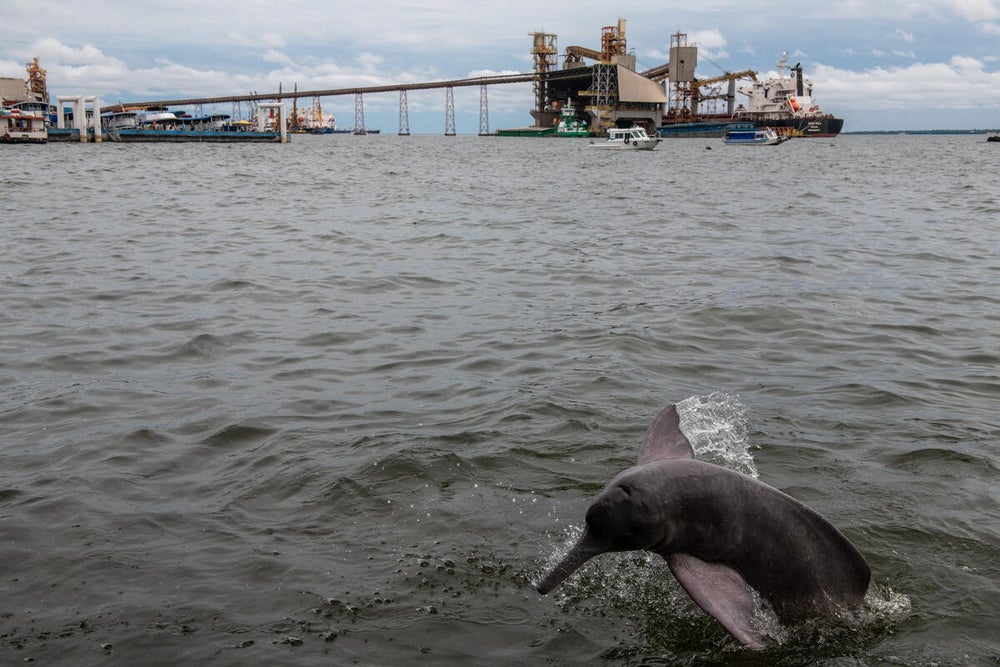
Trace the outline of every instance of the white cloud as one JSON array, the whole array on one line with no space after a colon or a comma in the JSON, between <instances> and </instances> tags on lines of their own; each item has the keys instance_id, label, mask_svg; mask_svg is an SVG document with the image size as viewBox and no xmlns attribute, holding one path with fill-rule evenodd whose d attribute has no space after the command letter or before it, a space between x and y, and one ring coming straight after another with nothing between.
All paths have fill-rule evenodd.
<instances>
[{"instance_id":1,"label":"white cloud","mask_svg":"<svg viewBox=\"0 0 1000 667\"><path fill-rule=\"evenodd\" d=\"M695 44L700 48L715 49L725 47L727 43L721 32L717 29L705 30L695 31L688 33L688 44Z\"/></svg>"},{"instance_id":2,"label":"white cloud","mask_svg":"<svg viewBox=\"0 0 1000 667\"><path fill-rule=\"evenodd\" d=\"M995 0L945 0L943 4L949 6L953 12L962 18L971 22L992 21L1000 18L1000 11Z\"/></svg>"},{"instance_id":3,"label":"white cloud","mask_svg":"<svg viewBox=\"0 0 1000 667\"><path fill-rule=\"evenodd\" d=\"M65 44L53 38L42 38L33 43L30 50L38 55L42 62L56 62L64 66L107 66L111 65L124 67L124 63L118 59L104 54L100 49L89 44L85 44L81 47L73 47Z\"/></svg>"},{"instance_id":4,"label":"white cloud","mask_svg":"<svg viewBox=\"0 0 1000 667\"><path fill-rule=\"evenodd\" d=\"M227 39L233 44L239 46L253 46L257 45L257 42L251 38L244 35L238 32L229 32L227 35Z\"/></svg>"},{"instance_id":5,"label":"white cloud","mask_svg":"<svg viewBox=\"0 0 1000 667\"><path fill-rule=\"evenodd\" d=\"M729 54L725 49L727 44L726 40L719 29L713 29L709 30L701 30L688 33L688 41L689 45L697 45L699 49L699 55L709 60L720 60L728 58Z\"/></svg>"},{"instance_id":6,"label":"white cloud","mask_svg":"<svg viewBox=\"0 0 1000 667\"><path fill-rule=\"evenodd\" d=\"M940 109L1000 108L1000 72L987 72L981 60L965 57L954 57L946 63L919 63L904 67L883 68L879 67L855 72L822 65L815 67L811 75L824 108L831 109Z\"/></svg>"},{"instance_id":7,"label":"white cloud","mask_svg":"<svg viewBox=\"0 0 1000 667\"><path fill-rule=\"evenodd\" d=\"M262 53L261 58L266 62L287 65L292 65L293 61L289 56L275 49L267 49Z\"/></svg>"}]
</instances>

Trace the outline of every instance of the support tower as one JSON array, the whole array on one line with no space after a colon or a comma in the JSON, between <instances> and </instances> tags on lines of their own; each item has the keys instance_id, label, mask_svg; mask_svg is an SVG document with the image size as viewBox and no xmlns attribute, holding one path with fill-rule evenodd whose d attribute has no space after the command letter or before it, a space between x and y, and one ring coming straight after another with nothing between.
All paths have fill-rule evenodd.
<instances>
[{"instance_id":1,"label":"support tower","mask_svg":"<svg viewBox=\"0 0 1000 667\"><path fill-rule=\"evenodd\" d=\"M541 77L546 73L557 70L558 64L557 36L553 34L540 32L529 33L533 38L532 54L534 63L534 72L536 76L533 84L535 98L536 124L540 123L541 116L549 107L552 101L548 99L546 86Z\"/></svg>"}]
</instances>

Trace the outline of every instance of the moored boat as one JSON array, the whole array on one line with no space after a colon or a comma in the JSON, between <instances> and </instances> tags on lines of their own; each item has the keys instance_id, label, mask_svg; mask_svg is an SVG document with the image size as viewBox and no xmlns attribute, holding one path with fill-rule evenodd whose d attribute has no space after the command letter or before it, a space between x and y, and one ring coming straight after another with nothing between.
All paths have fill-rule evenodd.
<instances>
[{"instance_id":1,"label":"moored boat","mask_svg":"<svg viewBox=\"0 0 1000 667\"><path fill-rule=\"evenodd\" d=\"M747 121L741 122L729 120L711 121L680 123L673 123L659 127L656 134L662 138L689 138L724 137L730 130L756 130L756 124Z\"/></svg>"},{"instance_id":2,"label":"moored boat","mask_svg":"<svg viewBox=\"0 0 1000 667\"><path fill-rule=\"evenodd\" d=\"M233 121L228 114L212 114L195 116L182 112L173 112L157 108L143 113L132 110L119 110L101 114L101 129L106 141L127 143L170 142L205 142L228 143L257 142L281 142L281 132L273 130L260 131L252 121ZM49 141L70 141L75 142L81 140L78 128L51 128L49 132ZM88 138L94 135L94 127L88 127Z\"/></svg>"},{"instance_id":3,"label":"moored boat","mask_svg":"<svg viewBox=\"0 0 1000 667\"><path fill-rule=\"evenodd\" d=\"M138 127L139 123L139 117L138 112L131 110L123 110L119 111L106 112L101 114L101 118L102 128L110 130L132 129Z\"/></svg>"},{"instance_id":4,"label":"moored boat","mask_svg":"<svg viewBox=\"0 0 1000 667\"><path fill-rule=\"evenodd\" d=\"M544 127L535 126L522 128L500 129L495 132L496 136L509 137L590 137L590 130L586 122L577 117L577 108L568 100L560 109L560 115L554 126Z\"/></svg>"},{"instance_id":5,"label":"moored boat","mask_svg":"<svg viewBox=\"0 0 1000 667\"><path fill-rule=\"evenodd\" d=\"M46 117L43 112L28 107L23 104L17 104L12 106L0 109L0 143L47 143L48 135L46 124Z\"/></svg>"}]
</instances>

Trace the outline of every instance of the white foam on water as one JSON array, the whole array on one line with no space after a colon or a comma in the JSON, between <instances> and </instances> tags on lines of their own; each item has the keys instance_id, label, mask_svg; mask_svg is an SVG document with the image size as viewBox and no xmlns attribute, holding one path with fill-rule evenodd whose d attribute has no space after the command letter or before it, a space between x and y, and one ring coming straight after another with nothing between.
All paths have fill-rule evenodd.
<instances>
[{"instance_id":1,"label":"white foam on water","mask_svg":"<svg viewBox=\"0 0 1000 667\"><path fill-rule=\"evenodd\" d=\"M911 611L911 601L909 595L893 590L887 586L882 586L872 582L865 596L863 612L865 622L891 621L905 616Z\"/></svg>"},{"instance_id":2,"label":"white foam on water","mask_svg":"<svg viewBox=\"0 0 1000 667\"><path fill-rule=\"evenodd\" d=\"M755 478L759 476L755 460L749 450L751 446L748 435L748 411L738 396L723 392L715 392L707 395L693 396L679 402L677 408L682 432L686 435L694 450L696 458L729 468Z\"/></svg>"}]
</instances>

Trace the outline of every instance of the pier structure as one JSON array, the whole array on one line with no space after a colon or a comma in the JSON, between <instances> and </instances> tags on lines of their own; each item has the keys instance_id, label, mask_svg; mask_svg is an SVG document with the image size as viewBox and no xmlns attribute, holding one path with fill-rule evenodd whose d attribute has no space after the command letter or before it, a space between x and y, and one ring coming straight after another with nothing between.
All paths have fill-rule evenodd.
<instances>
[{"instance_id":1,"label":"pier structure","mask_svg":"<svg viewBox=\"0 0 1000 667\"><path fill-rule=\"evenodd\" d=\"M252 105L263 102L275 102L308 97L317 100L322 97L355 96L355 118L354 131L364 128L363 113L363 95L398 92L400 101L399 114L400 121L399 134L404 136L409 135L408 91L444 89L445 93L446 120L445 125L446 134L453 135L455 126L453 88L477 86L481 87L481 115L486 86L533 82L538 76L534 73L518 73L449 80L377 86L366 86L346 88L302 91L296 88L289 92L280 90L276 93L255 93L244 95L125 102L106 107L105 111L140 110L156 107L232 104L235 114L244 102ZM555 71L552 76L559 77L560 73Z\"/></svg>"},{"instance_id":2,"label":"pier structure","mask_svg":"<svg viewBox=\"0 0 1000 667\"><path fill-rule=\"evenodd\" d=\"M103 139L100 118L101 109L99 96L57 96L57 129L70 129L67 118L66 109L64 105L68 102L72 104L71 108L73 116L73 126L78 132L80 142L84 143L88 142L88 127L86 105L91 104L94 118L93 127L93 143L101 143Z\"/></svg>"},{"instance_id":3,"label":"pier structure","mask_svg":"<svg viewBox=\"0 0 1000 667\"><path fill-rule=\"evenodd\" d=\"M301 97L318 98L355 95L354 134L365 134L363 95L393 92L399 93L399 135L409 135L408 95L410 91L443 89L445 93L444 135L455 135L454 88L480 86L480 135L489 134L487 86L521 83L532 83L534 106L530 111L535 126L524 130L542 131L555 127L564 107L571 105L591 129L591 134L605 134L609 128L639 124L652 133L661 125L668 100L664 80L671 67L663 65L644 72L636 72L636 57L627 51L626 20L620 18L616 24L602 28L600 50L579 46L566 47L564 61L560 69L556 34L541 32L531 32L533 72L428 82L302 91L296 86L292 91L272 93L189 99L153 100L115 105L114 109L142 109L152 107L187 106L196 104L249 103L295 100ZM682 94L686 100L690 93L690 85ZM684 70L685 75L693 70L693 65Z\"/></svg>"},{"instance_id":4,"label":"pier structure","mask_svg":"<svg viewBox=\"0 0 1000 667\"><path fill-rule=\"evenodd\" d=\"M242 103L280 102L305 97L313 98L318 109L320 97L355 96L354 134L365 134L363 95L393 92L399 94L399 135L409 136L408 92L443 88L445 95L444 135L455 135L454 88L480 86L479 135L489 134L488 86L521 83L532 83L534 106L530 111L535 126L518 130L501 130L496 133L543 134L556 126L564 109L575 108L578 120L586 122L592 135L604 135L610 128L640 125L652 134L665 122L678 120L675 116L694 116L701 85L734 80L753 72L730 74L708 81L699 81L694 78L698 47L686 45L686 35L679 33L671 39L671 62L640 72L636 70L636 57L627 50L626 20L620 18L616 24L601 28L600 50L575 45L565 48L560 68L556 34L541 32L531 32L533 72L427 82L302 91L296 86L288 93L279 86L278 92L187 99L155 100L115 104L115 110L231 103L235 109ZM731 89L725 99L731 105L734 94Z\"/></svg>"},{"instance_id":5,"label":"pier structure","mask_svg":"<svg viewBox=\"0 0 1000 667\"><path fill-rule=\"evenodd\" d=\"M265 111L269 109L274 109L278 111L277 124L279 128L280 143L288 143L287 129L288 125L286 115L286 108L285 104L280 102L274 103L258 103L257 126L257 130L262 133L266 131L266 116Z\"/></svg>"}]
</instances>

